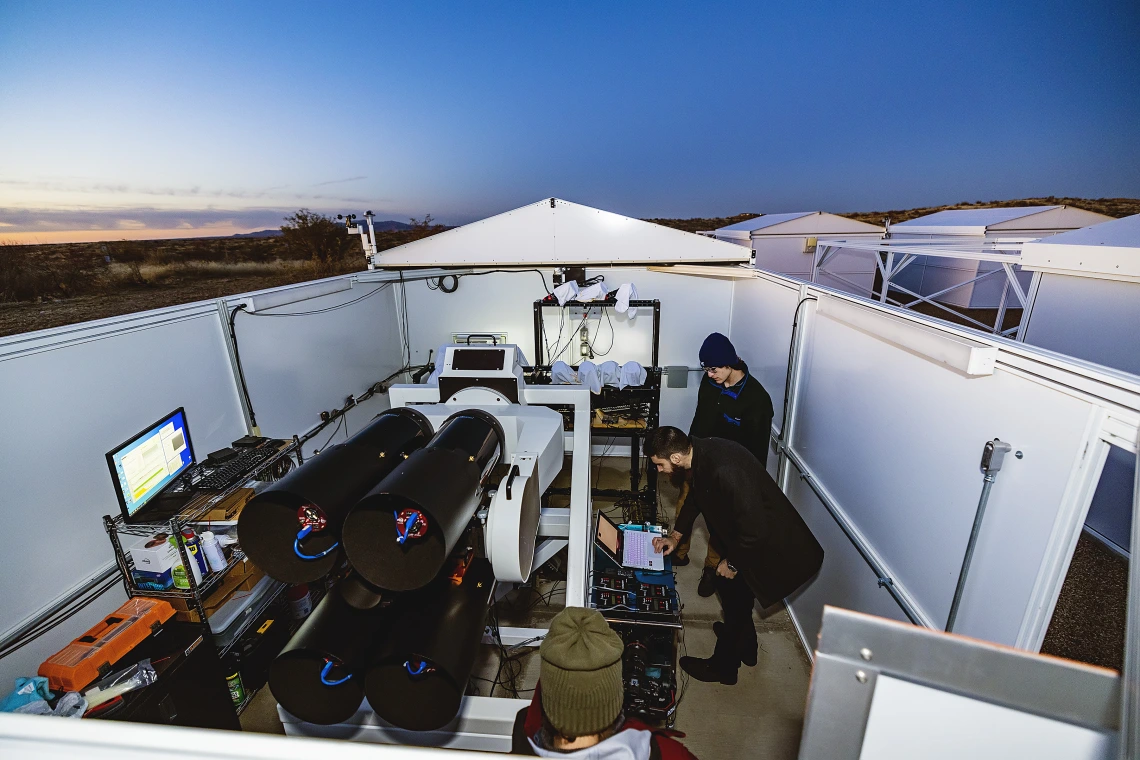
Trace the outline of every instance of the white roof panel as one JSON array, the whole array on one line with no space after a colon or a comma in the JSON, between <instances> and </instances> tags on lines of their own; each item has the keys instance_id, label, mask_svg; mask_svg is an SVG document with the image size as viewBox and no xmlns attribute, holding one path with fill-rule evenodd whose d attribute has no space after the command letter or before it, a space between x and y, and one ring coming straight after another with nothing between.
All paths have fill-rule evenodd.
<instances>
[{"instance_id":1,"label":"white roof panel","mask_svg":"<svg viewBox=\"0 0 1140 760\"><path fill-rule=\"evenodd\" d=\"M759 215L751 219L722 227L713 232L732 231L738 231L749 232L757 227L761 219L766 218L766 215Z\"/></svg>"},{"instance_id":2,"label":"white roof panel","mask_svg":"<svg viewBox=\"0 0 1140 760\"><path fill-rule=\"evenodd\" d=\"M1025 243L1022 249L1022 267L1026 269L1061 274L1140 283L1140 214L1044 238L1040 241Z\"/></svg>"},{"instance_id":3,"label":"white roof panel","mask_svg":"<svg viewBox=\"0 0 1140 760\"><path fill-rule=\"evenodd\" d=\"M1036 206L1033 207L963 209L945 210L904 222L893 224L891 228L946 227L985 227L1059 208L1062 206Z\"/></svg>"},{"instance_id":4,"label":"white roof panel","mask_svg":"<svg viewBox=\"0 0 1140 760\"><path fill-rule=\"evenodd\" d=\"M377 257L376 265L380 267L531 266L558 266L576 264L738 263L749 261L750 251L736 245L555 198L549 198L535 203L382 252Z\"/></svg>"}]
</instances>

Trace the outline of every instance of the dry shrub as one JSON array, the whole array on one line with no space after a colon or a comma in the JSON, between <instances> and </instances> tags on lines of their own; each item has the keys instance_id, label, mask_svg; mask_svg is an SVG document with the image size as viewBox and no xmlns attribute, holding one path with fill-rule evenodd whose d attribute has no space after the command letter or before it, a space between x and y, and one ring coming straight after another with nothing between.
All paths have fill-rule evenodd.
<instances>
[{"instance_id":1,"label":"dry shrub","mask_svg":"<svg viewBox=\"0 0 1140 760\"><path fill-rule=\"evenodd\" d=\"M0 243L0 301L33 301L49 298L63 298L77 295L90 290L96 267L92 264L53 260L36 247Z\"/></svg>"}]
</instances>

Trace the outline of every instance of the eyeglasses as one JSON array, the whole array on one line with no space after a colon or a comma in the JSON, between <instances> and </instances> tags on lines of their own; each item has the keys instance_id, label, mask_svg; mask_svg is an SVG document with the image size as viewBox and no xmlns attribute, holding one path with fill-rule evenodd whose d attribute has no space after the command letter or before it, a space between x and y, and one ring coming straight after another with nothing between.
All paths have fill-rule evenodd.
<instances>
[{"instance_id":1,"label":"eyeglasses","mask_svg":"<svg viewBox=\"0 0 1140 760\"><path fill-rule=\"evenodd\" d=\"M718 371L724 367L718 366L712 366L702 365L702 370L706 373L712 373Z\"/></svg>"}]
</instances>

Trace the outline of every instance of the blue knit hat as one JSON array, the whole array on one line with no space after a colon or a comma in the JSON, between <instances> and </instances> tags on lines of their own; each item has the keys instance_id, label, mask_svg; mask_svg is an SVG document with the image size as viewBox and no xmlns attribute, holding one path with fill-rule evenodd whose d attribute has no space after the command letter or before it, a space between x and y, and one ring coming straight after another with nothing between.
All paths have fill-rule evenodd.
<instances>
[{"instance_id":1,"label":"blue knit hat","mask_svg":"<svg viewBox=\"0 0 1140 760\"><path fill-rule=\"evenodd\" d=\"M706 338L699 352L699 359L702 367L712 367L731 366L737 363L739 358L735 349L729 338L722 334L714 332Z\"/></svg>"}]
</instances>

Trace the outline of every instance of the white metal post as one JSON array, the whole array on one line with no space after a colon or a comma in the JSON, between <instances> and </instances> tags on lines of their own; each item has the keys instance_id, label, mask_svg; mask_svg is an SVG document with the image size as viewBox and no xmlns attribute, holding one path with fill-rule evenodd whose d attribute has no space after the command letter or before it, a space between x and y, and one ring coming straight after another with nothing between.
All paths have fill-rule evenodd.
<instances>
[{"instance_id":1,"label":"white metal post","mask_svg":"<svg viewBox=\"0 0 1140 760\"><path fill-rule=\"evenodd\" d=\"M894 251L887 251L885 265L883 272L883 282L881 292L879 298L880 302L887 303L888 294L890 286L890 282L893 275Z\"/></svg>"}]
</instances>

